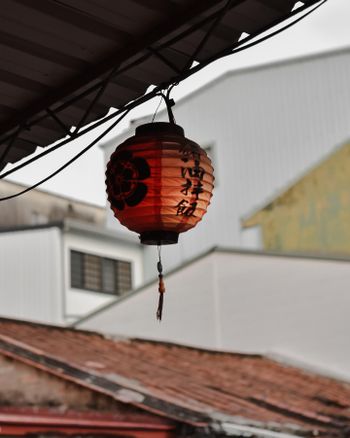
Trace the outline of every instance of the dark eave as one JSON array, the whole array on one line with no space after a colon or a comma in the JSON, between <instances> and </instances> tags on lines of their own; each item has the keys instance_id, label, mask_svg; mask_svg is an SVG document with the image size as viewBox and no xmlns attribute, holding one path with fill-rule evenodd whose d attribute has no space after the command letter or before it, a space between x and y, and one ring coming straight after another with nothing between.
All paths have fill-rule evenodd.
<instances>
[{"instance_id":1,"label":"dark eave","mask_svg":"<svg viewBox=\"0 0 350 438\"><path fill-rule=\"evenodd\" d=\"M163 88L192 73L193 60L201 67L241 44L241 34L257 35L291 16L297 0L125 0L121 2L110 0L1 0L0 20L0 169L10 162L15 162L32 153L37 146L46 146L63 138L76 138L82 126L106 116L111 106L121 110L127 105L143 96L150 85ZM303 8L319 3L320 0L309 0L301 3ZM71 126L78 127L72 135Z\"/></svg>"}]
</instances>

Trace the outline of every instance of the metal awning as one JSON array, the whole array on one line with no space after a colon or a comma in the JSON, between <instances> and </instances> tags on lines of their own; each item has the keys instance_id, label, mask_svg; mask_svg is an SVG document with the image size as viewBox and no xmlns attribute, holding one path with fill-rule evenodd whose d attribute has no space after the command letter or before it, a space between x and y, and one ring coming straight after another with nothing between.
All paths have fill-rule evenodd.
<instances>
[{"instance_id":1,"label":"metal awning","mask_svg":"<svg viewBox=\"0 0 350 438\"><path fill-rule=\"evenodd\" d=\"M0 169L8 162L15 162L33 152L37 146L44 147L66 136L74 139L83 125L105 116L111 107L120 109L144 94L150 85L165 87L189 74L194 61L201 66L229 51L241 44L240 37L244 33L255 36L288 18L297 2L303 9L320 1L312 0L298 2L294 0L114 0L1 0L0 17Z\"/></svg>"}]
</instances>

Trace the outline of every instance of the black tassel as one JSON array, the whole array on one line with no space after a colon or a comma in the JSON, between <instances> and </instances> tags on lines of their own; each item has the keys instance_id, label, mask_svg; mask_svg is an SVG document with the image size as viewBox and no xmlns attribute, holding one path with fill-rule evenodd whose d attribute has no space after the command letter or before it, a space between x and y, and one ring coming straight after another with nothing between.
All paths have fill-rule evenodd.
<instances>
[{"instance_id":1,"label":"black tassel","mask_svg":"<svg viewBox=\"0 0 350 438\"><path fill-rule=\"evenodd\" d=\"M157 264L157 268L159 275L158 274L159 282L158 288L159 294L158 306L156 316L157 316L157 320L161 321L162 319L163 304L164 300L165 287L162 273L163 269L161 261L160 252L160 247L158 247L159 260Z\"/></svg>"},{"instance_id":2,"label":"black tassel","mask_svg":"<svg viewBox=\"0 0 350 438\"><path fill-rule=\"evenodd\" d=\"M161 286L162 284L164 288L164 285L162 278L159 281L159 296L157 312L157 320L161 321L162 319L163 304L164 298L164 293L165 289L163 289L163 292L161 292Z\"/></svg>"}]
</instances>

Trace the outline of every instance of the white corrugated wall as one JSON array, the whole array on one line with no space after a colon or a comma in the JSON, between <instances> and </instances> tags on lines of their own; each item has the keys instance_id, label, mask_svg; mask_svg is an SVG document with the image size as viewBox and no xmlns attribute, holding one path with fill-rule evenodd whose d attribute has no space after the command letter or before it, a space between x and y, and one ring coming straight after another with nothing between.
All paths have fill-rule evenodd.
<instances>
[{"instance_id":1,"label":"white corrugated wall","mask_svg":"<svg viewBox=\"0 0 350 438\"><path fill-rule=\"evenodd\" d=\"M181 236L179 245L163 250L165 266L172 267L216 245L243 247L244 243L240 223L241 218L262 205L288 186L350 137L350 49L349 49L229 73L177 103L174 110L177 122L184 127L187 136L204 146L212 146L217 182L212 205L202 223L195 229ZM149 278L157 272L152 267L154 250L145 250L145 265ZM110 155L116 144L122 139L123 135L105 145L106 156ZM116 222L109 213L108 226Z\"/></svg>"},{"instance_id":2,"label":"white corrugated wall","mask_svg":"<svg viewBox=\"0 0 350 438\"><path fill-rule=\"evenodd\" d=\"M28 230L0 233L0 316L6 317L31 320L40 322L63 324L62 262L61 241L61 230L57 228L44 228L46 229Z\"/></svg>"}]
</instances>

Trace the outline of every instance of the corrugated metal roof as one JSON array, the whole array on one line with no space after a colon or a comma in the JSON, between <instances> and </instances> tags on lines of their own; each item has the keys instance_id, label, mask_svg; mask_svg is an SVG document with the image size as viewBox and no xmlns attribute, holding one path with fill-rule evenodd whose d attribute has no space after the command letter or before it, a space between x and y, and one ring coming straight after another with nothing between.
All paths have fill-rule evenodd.
<instances>
[{"instance_id":1,"label":"corrugated metal roof","mask_svg":"<svg viewBox=\"0 0 350 438\"><path fill-rule=\"evenodd\" d=\"M250 34L258 33L288 17L297 0L232 0L228 5L227 0L126 0L122 2L111 0L2 0L0 15L0 153L3 163L16 161L33 152L37 146L45 146L65 136L70 127L93 121L105 115L111 106L119 109L132 100L144 94L150 85L168 84L189 67L193 55L208 31L213 30L194 58L198 62L206 62L223 50L235 46L243 32ZM87 116L83 117L100 87L109 76L110 80ZM19 132L8 150L12 134ZM308 0L306 4L316 3L316 0ZM48 111L54 112L55 117L48 115ZM212 28L212 20L216 20L216 26ZM220 14L225 6L225 14Z\"/></svg>"},{"instance_id":2,"label":"corrugated metal roof","mask_svg":"<svg viewBox=\"0 0 350 438\"><path fill-rule=\"evenodd\" d=\"M0 352L63 378L111 396L118 400L171 419L202 427L219 422L249 425L277 431L290 431L295 436L312 436L339 437L347 436L350 422L350 385L275 362L262 356L214 352L165 343L126 339L108 339L95 333L0 319Z\"/></svg>"}]
</instances>

